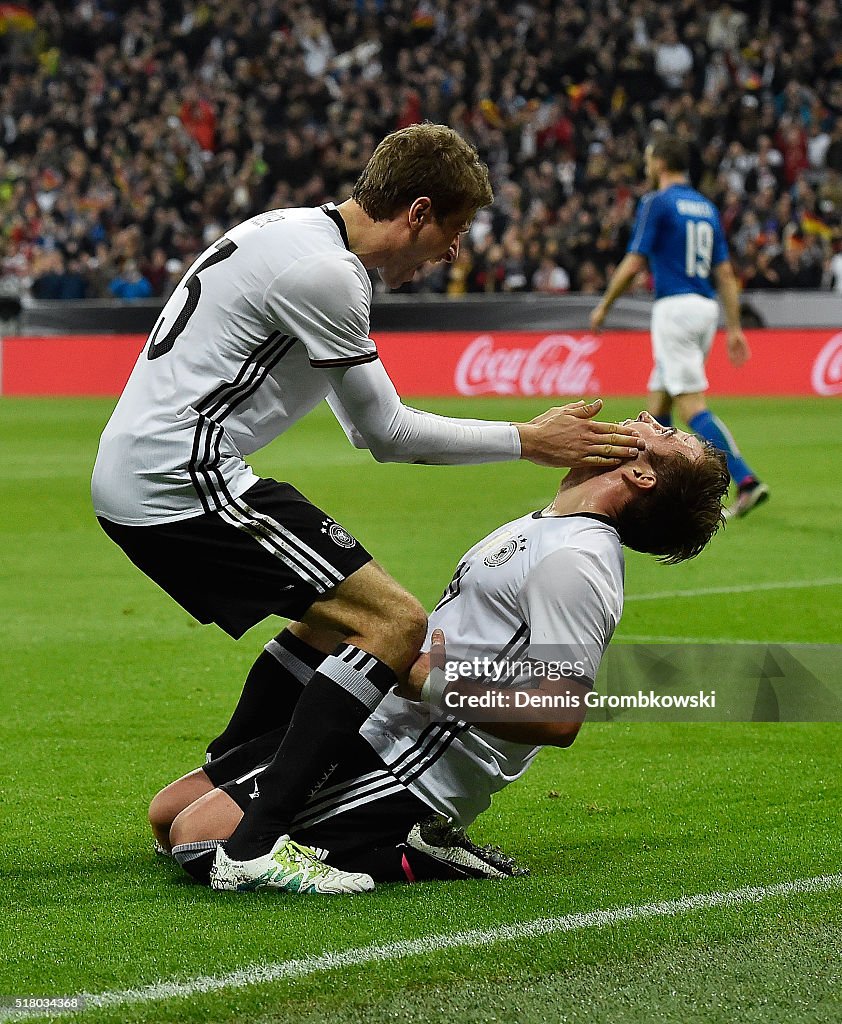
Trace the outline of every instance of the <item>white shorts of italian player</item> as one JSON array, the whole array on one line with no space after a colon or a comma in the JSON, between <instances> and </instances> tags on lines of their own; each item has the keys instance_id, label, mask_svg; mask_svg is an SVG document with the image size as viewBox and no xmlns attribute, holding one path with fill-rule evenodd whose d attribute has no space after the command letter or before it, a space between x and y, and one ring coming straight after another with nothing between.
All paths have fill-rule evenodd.
<instances>
[{"instance_id":1,"label":"white shorts of italian player","mask_svg":"<svg viewBox=\"0 0 842 1024\"><path fill-rule=\"evenodd\" d=\"M672 396L707 391L708 385L705 369L705 362L711 347L718 323L719 307L716 300L694 294L683 294L657 299L652 306L651 333L654 364L648 385L648 391L663 391Z\"/></svg>"}]
</instances>

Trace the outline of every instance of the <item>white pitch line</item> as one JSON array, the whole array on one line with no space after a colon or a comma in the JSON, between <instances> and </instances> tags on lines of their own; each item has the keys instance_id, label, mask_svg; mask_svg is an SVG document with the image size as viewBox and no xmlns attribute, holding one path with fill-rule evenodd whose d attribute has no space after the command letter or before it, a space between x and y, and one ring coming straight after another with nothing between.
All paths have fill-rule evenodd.
<instances>
[{"instance_id":1,"label":"white pitch line","mask_svg":"<svg viewBox=\"0 0 842 1024\"><path fill-rule=\"evenodd\" d=\"M831 874L760 887L746 886L732 891L695 894L665 901L591 911L448 934L439 934L415 939L328 952L311 957L253 966L220 975L201 976L185 981L162 982L139 988L85 995L87 1008L108 1008L131 1004L149 1003L285 980L291 980L339 969L347 969L456 949L465 949L635 921L674 916L700 910L737 907L780 897L829 892L842 887L842 874ZM21 1020L23 1016L7 1009L0 1011L0 1021Z\"/></svg>"},{"instance_id":2,"label":"white pitch line","mask_svg":"<svg viewBox=\"0 0 842 1024\"><path fill-rule=\"evenodd\" d=\"M805 589L838 586L842 585L842 577L824 579L768 582L686 590L663 591L651 593L625 595L625 603L640 601L648 601L678 598L689 598L701 596L731 594L794 589Z\"/></svg>"}]
</instances>

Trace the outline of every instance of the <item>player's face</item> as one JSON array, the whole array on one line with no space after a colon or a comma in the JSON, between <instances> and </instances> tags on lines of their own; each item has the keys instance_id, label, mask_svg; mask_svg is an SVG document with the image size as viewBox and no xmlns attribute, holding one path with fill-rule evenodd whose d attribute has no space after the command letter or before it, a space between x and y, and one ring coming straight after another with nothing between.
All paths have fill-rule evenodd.
<instances>
[{"instance_id":1,"label":"player's face","mask_svg":"<svg viewBox=\"0 0 842 1024\"><path fill-rule=\"evenodd\" d=\"M701 456L704 449L703 444L697 436L683 431L678 430L674 427L665 427L661 424L647 411L642 411L634 421L630 419L623 421L624 425L634 423L640 435L646 442L646 450L661 455L668 455L672 453L679 452L694 460Z\"/></svg>"},{"instance_id":2,"label":"player's face","mask_svg":"<svg viewBox=\"0 0 842 1024\"><path fill-rule=\"evenodd\" d=\"M404 244L396 247L378 271L385 284L393 289L411 281L418 269L426 263L444 261L450 263L455 261L459 253L461 234L468 230L472 216L461 213L453 214L438 221L430 210L413 228Z\"/></svg>"}]
</instances>

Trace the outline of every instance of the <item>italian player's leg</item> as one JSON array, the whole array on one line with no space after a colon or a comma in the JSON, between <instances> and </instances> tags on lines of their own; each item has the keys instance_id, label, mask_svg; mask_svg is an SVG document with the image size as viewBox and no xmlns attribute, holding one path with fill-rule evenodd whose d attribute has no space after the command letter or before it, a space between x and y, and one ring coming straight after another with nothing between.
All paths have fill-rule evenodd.
<instances>
[{"instance_id":1,"label":"italian player's leg","mask_svg":"<svg viewBox=\"0 0 842 1024\"><path fill-rule=\"evenodd\" d=\"M725 424L713 413L707 407L704 393L699 392L678 395L674 398L679 415L690 428L719 450L725 453L732 481L740 488L755 486L759 479L742 457L735 440Z\"/></svg>"},{"instance_id":2,"label":"italian player's leg","mask_svg":"<svg viewBox=\"0 0 842 1024\"><path fill-rule=\"evenodd\" d=\"M651 331L652 344L653 364L647 386L647 411L664 426L668 427L672 426L672 410L673 400L666 387L663 356L660 354L658 341L660 328L660 320L656 309L653 313L652 332Z\"/></svg>"},{"instance_id":3,"label":"italian player's leg","mask_svg":"<svg viewBox=\"0 0 842 1024\"><path fill-rule=\"evenodd\" d=\"M421 605L373 562L367 563L317 602L301 617L304 625L319 634L339 633L345 640L321 663L297 703L288 729L274 759L261 778L260 797L250 802L242 821L226 845L226 857L238 862L256 859L268 853L280 836L288 833L296 813L302 809L311 790L332 772L358 730L383 697L413 663L425 635L426 617Z\"/></svg>"},{"instance_id":4,"label":"italian player's leg","mask_svg":"<svg viewBox=\"0 0 842 1024\"><path fill-rule=\"evenodd\" d=\"M664 390L650 390L647 396L647 408L651 415L663 426L668 427L672 427L672 414L673 398Z\"/></svg>"}]
</instances>

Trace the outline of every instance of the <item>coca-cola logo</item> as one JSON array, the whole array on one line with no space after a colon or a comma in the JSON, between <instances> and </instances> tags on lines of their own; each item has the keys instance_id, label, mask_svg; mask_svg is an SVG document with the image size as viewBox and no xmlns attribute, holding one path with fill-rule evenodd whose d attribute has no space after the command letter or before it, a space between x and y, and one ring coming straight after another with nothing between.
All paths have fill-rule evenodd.
<instances>
[{"instance_id":1,"label":"coca-cola logo","mask_svg":"<svg viewBox=\"0 0 842 1024\"><path fill-rule=\"evenodd\" d=\"M813 390L818 394L824 396L833 396L842 394L842 333L837 333L823 347L816 358L812 370L811 379Z\"/></svg>"},{"instance_id":2,"label":"coca-cola logo","mask_svg":"<svg viewBox=\"0 0 842 1024\"><path fill-rule=\"evenodd\" d=\"M601 342L592 336L578 338L564 334L555 334L544 337L537 344L520 346L496 346L493 335L481 335L468 345L460 358L455 371L456 390L463 395L497 394L510 395L579 395L600 390L594 363L589 357L599 349Z\"/></svg>"}]
</instances>

